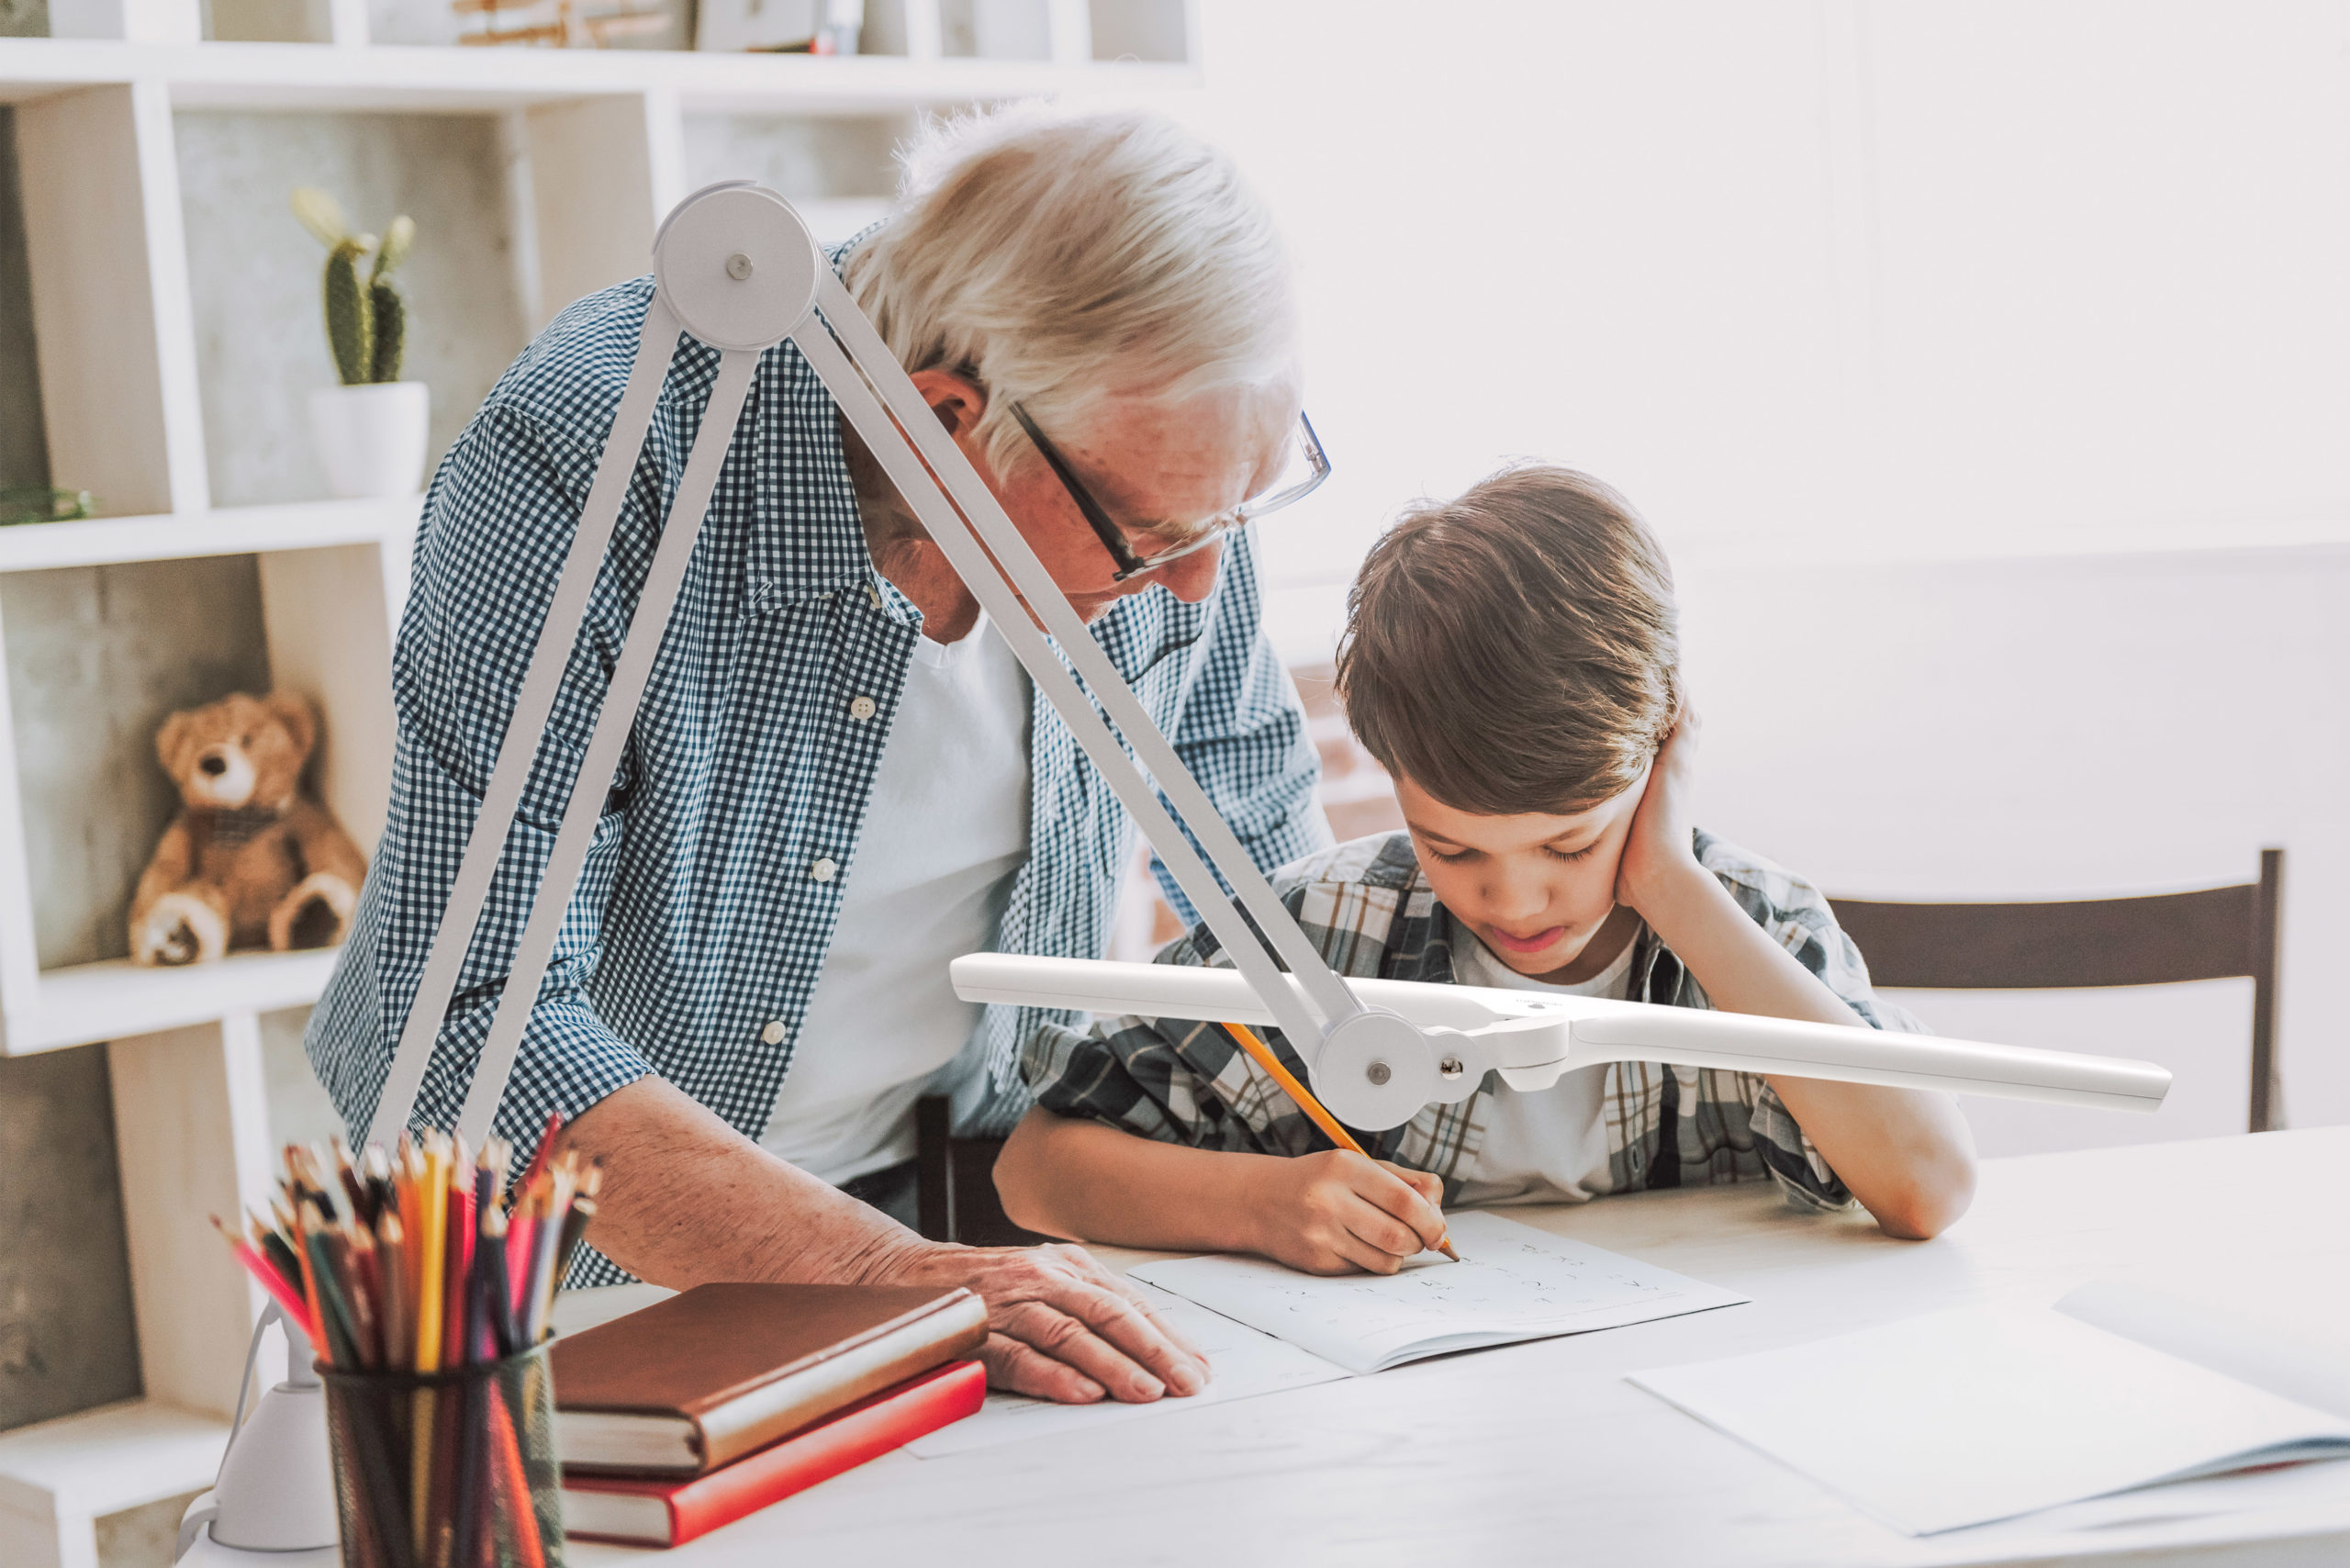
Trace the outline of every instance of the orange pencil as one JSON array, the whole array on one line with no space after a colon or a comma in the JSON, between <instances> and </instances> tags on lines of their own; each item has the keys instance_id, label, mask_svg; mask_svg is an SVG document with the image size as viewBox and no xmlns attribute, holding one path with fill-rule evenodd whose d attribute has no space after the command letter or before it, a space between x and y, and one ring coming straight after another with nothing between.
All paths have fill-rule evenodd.
<instances>
[{"instance_id":1,"label":"orange pencil","mask_svg":"<svg viewBox=\"0 0 2350 1568\"><path fill-rule=\"evenodd\" d=\"M1318 1127L1339 1147L1370 1158L1359 1143L1292 1074L1249 1028L1234 1024L1223 1025L1257 1064L1281 1087ZM1434 1248L1456 1262L1460 1260L1447 1235L1439 1238Z\"/></svg>"}]
</instances>

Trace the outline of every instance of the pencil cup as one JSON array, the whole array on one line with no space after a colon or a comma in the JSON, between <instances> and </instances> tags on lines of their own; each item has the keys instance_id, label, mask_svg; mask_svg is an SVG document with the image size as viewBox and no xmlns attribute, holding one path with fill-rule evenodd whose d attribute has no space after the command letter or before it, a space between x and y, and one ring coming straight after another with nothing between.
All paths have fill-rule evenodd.
<instances>
[{"instance_id":1,"label":"pencil cup","mask_svg":"<svg viewBox=\"0 0 2350 1568\"><path fill-rule=\"evenodd\" d=\"M528 1351L439 1373L337 1371L322 1364L344 1568L560 1568L564 1555L553 1388L545 1344Z\"/></svg>"}]
</instances>

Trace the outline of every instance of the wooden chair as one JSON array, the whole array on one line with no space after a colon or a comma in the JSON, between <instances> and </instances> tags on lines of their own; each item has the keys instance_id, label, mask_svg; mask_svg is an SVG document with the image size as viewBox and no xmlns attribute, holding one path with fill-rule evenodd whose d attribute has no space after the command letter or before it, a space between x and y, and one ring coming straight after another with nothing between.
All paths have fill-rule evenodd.
<instances>
[{"instance_id":1,"label":"wooden chair","mask_svg":"<svg viewBox=\"0 0 2350 1568\"><path fill-rule=\"evenodd\" d=\"M993 1182L992 1168L1004 1145L1002 1138L957 1137L950 1133L949 1101L944 1096L926 1096L916 1102L919 1232L928 1239L981 1246L1030 1245L1057 1239L1019 1228L1005 1215Z\"/></svg>"},{"instance_id":2,"label":"wooden chair","mask_svg":"<svg viewBox=\"0 0 2350 1568\"><path fill-rule=\"evenodd\" d=\"M1874 983L1891 988L2020 990L2147 985L2248 976L2255 981L2249 1126L2254 1133L2273 1129L2281 1114L2275 1029L2279 913L2283 850L2263 849L2258 881L2178 893L2078 902L1907 903L1831 899L1836 917L1863 954Z\"/></svg>"}]
</instances>

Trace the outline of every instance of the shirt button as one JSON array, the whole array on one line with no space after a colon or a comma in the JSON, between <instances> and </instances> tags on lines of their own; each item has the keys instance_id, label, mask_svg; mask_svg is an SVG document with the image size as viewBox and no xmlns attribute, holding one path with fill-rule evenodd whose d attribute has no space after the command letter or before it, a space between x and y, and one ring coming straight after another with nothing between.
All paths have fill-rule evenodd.
<instances>
[{"instance_id":1,"label":"shirt button","mask_svg":"<svg viewBox=\"0 0 2350 1568\"><path fill-rule=\"evenodd\" d=\"M822 857L814 862L810 869L810 877L821 883L828 883L834 879L838 870L837 863L830 857Z\"/></svg>"},{"instance_id":2,"label":"shirt button","mask_svg":"<svg viewBox=\"0 0 2350 1568\"><path fill-rule=\"evenodd\" d=\"M870 696L860 695L854 698L848 705L848 714L853 721L861 722L870 720L878 711L878 706Z\"/></svg>"},{"instance_id":3,"label":"shirt button","mask_svg":"<svg viewBox=\"0 0 2350 1568\"><path fill-rule=\"evenodd\" d=\"M772 1046L780 1044L786 1036L786 1025L779 1020L771 1020L765 1025L760 1033L760 1039L766 1044Z\"/></svg>"}]
</instances>

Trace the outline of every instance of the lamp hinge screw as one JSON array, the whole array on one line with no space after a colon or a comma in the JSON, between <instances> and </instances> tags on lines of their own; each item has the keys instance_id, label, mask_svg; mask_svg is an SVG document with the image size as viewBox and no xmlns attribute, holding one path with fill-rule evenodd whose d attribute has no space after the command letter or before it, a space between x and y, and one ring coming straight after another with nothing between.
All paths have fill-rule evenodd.
<instances>
[{"instance_id":1,"label":"lamp hinge screw","mask_svg":"<svg viewBox=\"0 0 2350 1568\"><path fill-rule=\"evenodd\" d=\"M1447 1081L1458 1080L1465 1070L1465 1067L1459 1056L1448 1055L1441 1059L1439 1066L1440 1076Z\"/></svg>"},{"instance_id":2,"label":"lamp hinge screw","mask_svg":"<svg viewBox=\"0 0 2350 1568\"><path fill-rule=\"evenodd\" d=\"M754 273L754 264L750 257L740 252L728 256L725 265L728 275L738 281L747 279Z\"/></svg>"},{"instance_id":3,"label":"lamp hinge screw","mask_svg":"<svg viewBox=\"0 0 2350 1568\"><path fill-rule=\"evenodd\" d=\"M1366 1076L1370 1082L1375 1086L1383 1086L1391 1081L1392 1070L1386 1062L1374 1059L1367 1068Z\"/></svg>"}]
</instances>

